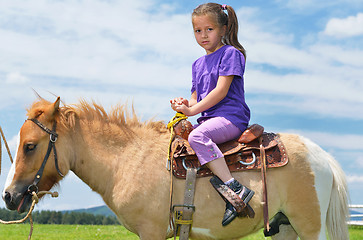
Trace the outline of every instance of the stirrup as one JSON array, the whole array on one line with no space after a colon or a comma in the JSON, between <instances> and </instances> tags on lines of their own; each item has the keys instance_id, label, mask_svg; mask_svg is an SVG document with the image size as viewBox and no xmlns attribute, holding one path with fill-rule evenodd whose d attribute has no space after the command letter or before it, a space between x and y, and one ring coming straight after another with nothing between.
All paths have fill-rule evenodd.
<instances>
[{"instance_id":1,"label":"stirrup","mask_svg":"<svg viewBox=\"0 0 363 240\"><path fill-rule=\"evenodd\" d=\"M230 184L228 185L233 191L237 193L245 204L247 205L250 200L251 200L255 193L253 190L249 189L241 184L236 180L235 180Z\"/></svg>"},{"instance_id":2,"label":"stirrup","mask_svg":"<svg viewBox=\"0 0 363 240\"><path fill-rule=\"evenodd\" d=\"M254 218L255 214L255 213L252 208L241 199L234 191L224 184L222 180L220 180L217 176L213 176L210 180L210 181L212 185L217 191L221 196L225 202L227 202L231 203L240 217L246 217ZM253 195L248 198L252 198Z\"/></svg>"}]
</instances>

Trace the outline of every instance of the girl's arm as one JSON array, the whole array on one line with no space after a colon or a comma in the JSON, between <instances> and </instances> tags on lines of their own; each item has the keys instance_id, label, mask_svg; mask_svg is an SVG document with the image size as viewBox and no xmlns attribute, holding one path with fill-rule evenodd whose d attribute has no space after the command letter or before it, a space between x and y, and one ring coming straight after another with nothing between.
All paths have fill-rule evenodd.
<instances>
[{"instance_id":1,"label":"girl's arm","mask_svg":"<svg viewBox=\"0 0 363 240\"><path fill-rule=\"evenodd\" d=\"M191 96L191 100L190 98L188 107L191 107L195 105L196 103L197 105L197 95L196 91L194 91Z\"/></svg>"},{"instance_id":2,"label":"girl's arm","mask_svg":"<svg viewBox=\"0 0 363 240\"><path fill-rule=\"evenodd\" d=\"M233 75L229 76L219 76L218 80L217 85L206 97L199 102L197 104L196 99L196 92L193 92L191 100L188 107L186 104L176 105L175 108L176 111L181 112L188 116L193 116L210 108L214 106L218 103L223 99L224 99L227 94L234 77Z\"/></svg>"}]
</instances>

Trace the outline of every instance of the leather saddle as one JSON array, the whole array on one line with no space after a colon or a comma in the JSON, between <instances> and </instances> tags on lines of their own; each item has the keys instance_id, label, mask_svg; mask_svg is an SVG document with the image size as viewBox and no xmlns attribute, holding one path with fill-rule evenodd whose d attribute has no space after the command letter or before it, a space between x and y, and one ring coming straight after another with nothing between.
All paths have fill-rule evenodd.
<instances>
[{"instance_id":1,"label":"leather saddle","mask_svg":"<svg viewBox=\"0 0 363 240\"><path fill-rule=\"evenodd\" d=\"M224 156L231 172L261 169L261 163L260 148L263 147L265 151L266 161L267 168L273 168L285 166L288 162L288 159L285 148L278 135L273 133L265 133L263 127L257 124L253 124L244 132L242 134L239 139L234 140L218 145ZM187 140L188 135L192 131L190 122L186 120L183 120L175 126L177 131L171 146L172 169L174 177L186 179L186 172L188 168L197 168L197 177L202 177L211 176L214 174L205 166L201 166L194 151L190 146Z\"/></svg>"}]
</instances>

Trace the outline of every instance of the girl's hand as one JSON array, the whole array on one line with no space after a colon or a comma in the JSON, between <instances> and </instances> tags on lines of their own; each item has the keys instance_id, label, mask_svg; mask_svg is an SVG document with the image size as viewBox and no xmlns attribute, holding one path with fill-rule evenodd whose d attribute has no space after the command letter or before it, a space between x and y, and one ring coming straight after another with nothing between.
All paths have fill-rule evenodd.
<instances>
[{"instance_id":1,"label":"girl's hand","mask_svg":"<svg viewBox=\"0 0 363 240\"><path fill-rule=\"evenodd\" d=\"M181 97L176 98L171 100L170 99L171 107L174 111L178 111L176 109L176 106L184 104L184 105L189 106L189 104L188 100Z\"/></svg>"},{"instance_id":2,"label":"girl's hand","mask_svg":"<svg viewBox=\"0 0 363 240\"><path fill-rule=\"evenodd\" d=\"M192 107L188 107L187 105L183 104L176 104L175 107L175 111L180 112L181 112L187 116L193 116L195 115L192 110Z\"/></svg>"},{"instance_id":3,"label":"girl's hand","mask_svg":"<svg viewBox=\"0 0 363 240\"><path fill-rule=\"evenodd\" d=\"M172 100L170 100L171 103L182 104L184 104L188 106L188 100L181 97L177 97L179 98L175 98Z\"/></svg>"}]
</instances>

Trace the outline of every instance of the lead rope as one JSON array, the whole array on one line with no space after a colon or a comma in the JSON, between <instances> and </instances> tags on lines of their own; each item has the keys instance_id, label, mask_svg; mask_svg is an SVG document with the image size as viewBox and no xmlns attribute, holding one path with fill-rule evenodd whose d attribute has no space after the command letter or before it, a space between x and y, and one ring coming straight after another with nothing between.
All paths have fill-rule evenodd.
<instances>
[{"instance_id":1,"label":"lead rope","mask_svg":"<svg viewBox=\"0 0 363 240\"><path fill-rule=\"evenodd\" d=\"M171 145L174 138L174 126L182 120L187 119L188 117L182 113L178 112L177 112L175 116L171 119L167 125L167 128L170 129L171 133L170 136L168 152L167 160L168 160L167 166L168 170L170 169L171 165Z\"/></svg>"},{"instance_id":2,"label":"lead rope","mask_svg":"<svg viewBox=\"0 0 363 240\"><path fill-rule=\"evenodd\" d=\"M5 221L0 219L0 223L3 224L9 225L12 224L19 224L25 222L29 217L30 225L31 225L29 234L28 239L29 240L30 240L33 232L33 224L32 213L34 209L36 204L39 202L39 198L44 195L49 194L53 197L58 197L58 192L45 191L41 191L37 193L36 194L33 190L32 195L32 204L27 214L23 219L10 221Z\"/></svg>"},{"instance_id":3,"label":"lead rope","mask_svg":"<svg viewBox=\"0 0 363 240\"><path fill-rule=\"evenodd\" d=\"M187 119L188 117L182 113L178 112L177 112L175 116L171 119L167 125L167 128L170 129L170 137L168 151L167 162L166 167L169 172L170 170L170 208L169 223L170 229L172 229L174 233L174 239L176 239L177 232L176 231L174 220L172 203L173 201L173 165L171 161L171 152L172 154L171 146L175 135L174 130L174 126L182 120Z\"/></svg>"},{"instance_id":4,"label":"lead rope","mask_svg":"<svg viewBox=\"0 0 363 240\"><path fill-rule=\"evenodd\" d=\"M25 222L29 217L30 225L30 231L28 236L28 240L30 240L33 232L33 224L32 213L34 209L36 204L39 202L39 198L44 195L49 194L53 197L53 198L58 197L58 192L45 191L41 191L37 193L33 191L32 194L32 203L30 208L27 214L23 219L11 221L5 221L0 219L0 223L8 225L13 224L19 224ZM0 125L0 131L1 135L0 140L0 175L1 173L1 161L2 151L1 136L4 141L11 163L13 163L13 159L9 148L4 134L2 129Z\"/></svg>"},{"instance_id":5,"label":"lead rope","mask_svg":"<svg viewBox=\"0 0 363 240\"><path fill-rule=\"evenodd\" d=\"M0 132L2 137L4 141L5 146L7 150L11 163L13 163L13 158L12 158L10 150L6 140L5 136L1 127L0 125ZM2 150L1 137L0 140L0 176L1 174L1 164L2 162L1 163L2 157L1 159L2 154Z\"/></svg>"}]
</instances>

